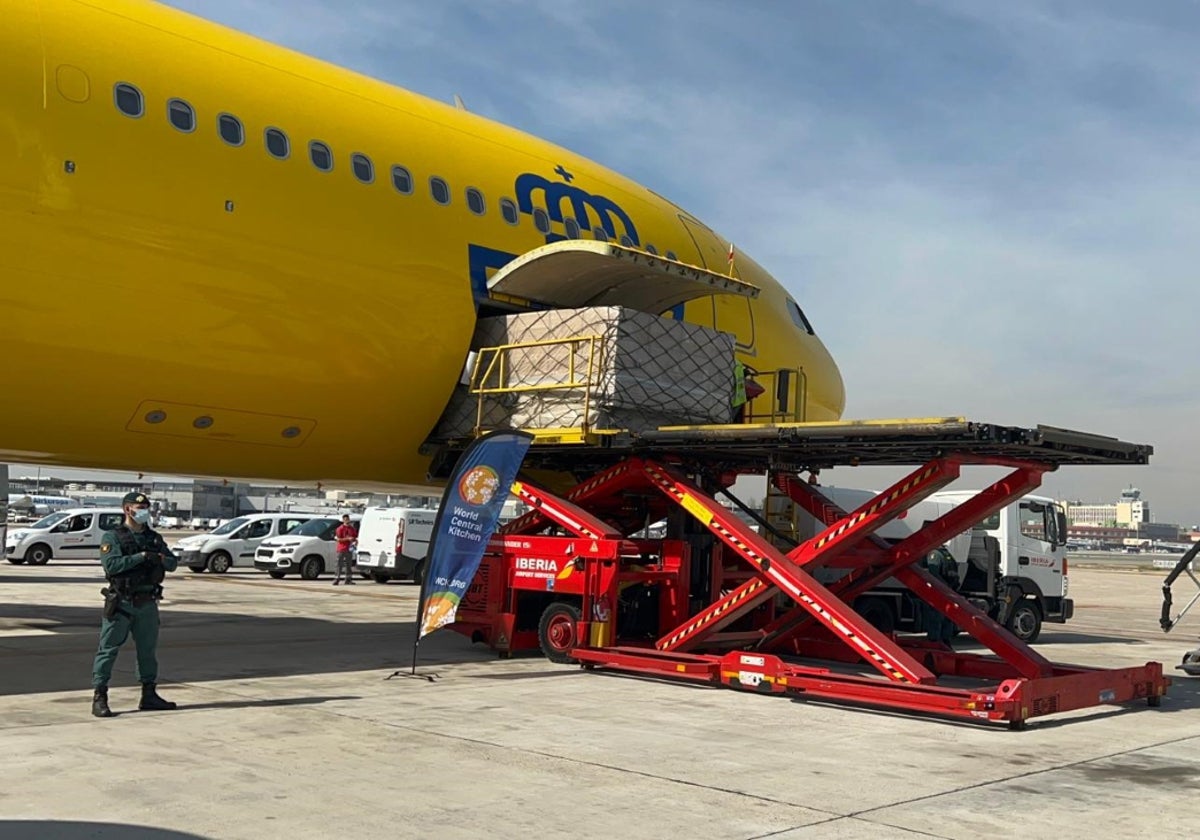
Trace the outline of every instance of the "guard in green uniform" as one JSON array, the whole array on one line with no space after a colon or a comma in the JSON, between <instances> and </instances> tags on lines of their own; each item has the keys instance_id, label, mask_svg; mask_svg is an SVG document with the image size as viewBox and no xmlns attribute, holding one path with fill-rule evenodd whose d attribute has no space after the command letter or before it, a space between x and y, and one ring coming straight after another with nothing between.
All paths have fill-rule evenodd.
<instances>
[{"instance_id":1,"label":"guard in green uniform","mask_svg":"<svg viewBox=\"0 0 1200 840\"><path fill-rule=\"evenodd\" d=\"M98 649L93 666L93 716L113 717L108 704L108 685L120 647L132 632L136 648L138 677L143 689L138 710L167 710L176 708L176 704L163 699L156 693L157 671L156 651L159 629L159 617L157 601L161 599L165 572L175 570L178 562L160 535L149 527L151 516L149 501L143 493L131 492L123 498L125 522L112 531L105 532L101 542L101 560L108 583L101 593L106 597Z\"/></svg>"}]
</instances>

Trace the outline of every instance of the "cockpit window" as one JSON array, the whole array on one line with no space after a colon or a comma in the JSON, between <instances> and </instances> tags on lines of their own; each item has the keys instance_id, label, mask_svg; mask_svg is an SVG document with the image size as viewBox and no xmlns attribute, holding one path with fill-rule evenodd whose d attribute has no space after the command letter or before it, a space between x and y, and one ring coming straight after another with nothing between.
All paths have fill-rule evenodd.
<instances>
[{"instance_id":1,"label":"cockpit window","mask_svg":"<svg viewBox=\"0 0 1200 840\"><path fill-rule=\"evenodd\" d=\"M796 302L789 297L787 300L787 308L790 316L795 325L811 335L816 335L811 324Z\"/></svg>"}]
</instances>

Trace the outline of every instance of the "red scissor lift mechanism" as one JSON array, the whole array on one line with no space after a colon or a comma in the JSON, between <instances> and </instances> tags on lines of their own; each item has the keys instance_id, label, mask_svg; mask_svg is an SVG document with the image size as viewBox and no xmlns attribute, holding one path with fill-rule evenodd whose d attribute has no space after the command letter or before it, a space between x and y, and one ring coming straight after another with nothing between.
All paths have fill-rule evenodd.
<instances>
[{"instance_id":1,"label":"red scissor lift mechanism","mask_svg":"<svg viewBox=\"0 0 1200 840\"><path fill-rule=\"evenodd\" d=\"M934 548L1037 487L1051 463L966 454L934 458L854 512L841 510L795 472L771 473L778 489L829 527L785 555L719 503L681 465L634 455L614 464L560 496L522 482L515 489L532 509L493 538L476 584L462 604L456 629L505 653L538 647L538 634L516 620L522 593L545 587L545 598L578 596L578 606L548 611L541 629L572 660L584 666L679 678L768 693L781 693L988 721L1005 721L1016 729L1035 716L1144 698L1156 707L1170 682L1158 662L1117 670L1054 665L916 563ZM855 598L889 578L899 579L919 598L992 651L993 656L957 652L943 644L882 633L851 608ZM956 479L963 464L1003 465L1012 472L894 546L873 535L882 525ZM638 540L627 536L672 510L715 538L708 604L695 604L688 540ZM631 643L617 641L618 607L623 589L638 584L657 587L658 638ZM838 663L866 664L881 673L883 680ZM836 569L840 577L822 585L817 573ZM727 472L714 482L722 490L735 478ZM829 661L828 667L796 662L800 658ZM741 571L726 566L732 557L740 561ZM552 526L560 536L539 535ZM961 686L937 683L942 676Z\"/></svg>"}]
</instances>

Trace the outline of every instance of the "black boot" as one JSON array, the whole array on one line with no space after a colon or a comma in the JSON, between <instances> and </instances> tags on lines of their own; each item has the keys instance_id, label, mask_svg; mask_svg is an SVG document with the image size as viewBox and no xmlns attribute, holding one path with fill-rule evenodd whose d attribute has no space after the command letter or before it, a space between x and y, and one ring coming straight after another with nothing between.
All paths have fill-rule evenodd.
<instances>
[{"instance_id":1,"label":"black boot","mask_svg":"<svg viewBox=\"0 0 1200 840\"><path fill-rule=\"evenodd\" d=\"M143 683L142 689L141 699L138 706L139 711L148 711L173 710L177 708L177 704L166 700L160 697L156 692L156 683Z\"/></svg>"},{"instance_id":2,"label":"black boot","mask_svg":"<svg viewBox=\"0 0 1200 840\"><path fill-rule=\"evenodd\" d=\"M108 706L108 692L107 687L96 687L94 691L92 706L92 715L98 717L110 717L115 716Z\"/></svg>"}]
</instances>

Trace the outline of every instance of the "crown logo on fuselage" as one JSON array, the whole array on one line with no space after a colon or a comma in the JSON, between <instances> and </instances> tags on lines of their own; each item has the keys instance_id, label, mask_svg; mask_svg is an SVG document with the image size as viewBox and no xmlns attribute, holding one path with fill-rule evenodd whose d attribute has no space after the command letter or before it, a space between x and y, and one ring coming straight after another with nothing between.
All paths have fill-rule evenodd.
<instances>
[{"instance_id":1,"label":"crown logo on fuselage","mask_svg":"<svg viewBox=\"0 0 1200 840\"><path fill-rule=\"evenodd\" d=\"M625 236L634 247L640 247L640 239L635 226L628 214L613 200L605 196L592 194L571 183L554 181L533 173L523 173L514 181L519 212L531 215L535 212L535 193L540 193L549 219L561 225L568 218L574 218L582 231L591 231L599 226L611 240L620 241ZM568 237L554 231L546 233L546 243L560 241ZM616 230L619 220L622 230ZM564 204L569 211L564 213Z\"/></svg>"}]
</instances>

